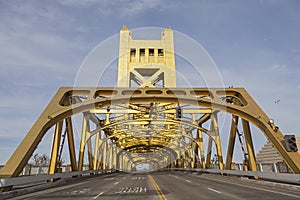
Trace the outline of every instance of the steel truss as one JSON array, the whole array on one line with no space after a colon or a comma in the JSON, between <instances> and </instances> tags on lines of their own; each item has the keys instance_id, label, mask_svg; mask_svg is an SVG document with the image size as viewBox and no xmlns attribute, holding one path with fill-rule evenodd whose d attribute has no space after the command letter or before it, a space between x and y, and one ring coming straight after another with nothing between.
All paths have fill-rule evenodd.
<instances>
[{"instance_id":1,"label":"steel truss","mask_svg":"<svg viewBox=\"0 0 300 200\"><path fill-rule=\"evenodd\" d=\"M278 151L293 173L300 174L300 155L296 152L287 152L284 145L284 136L251 97L244 88L113 88L82 88L62 87L58 91L0 172L0 178L16 177L20 174L45 134L51 127L55 126L48 174L53 174L59 172L59 155L63 130L65 130L68 142L71 171L83 171L85 149L88 148L88 155L89 168L94 170L112 168L124 170L129 170L142 163L150 163L154 168L171 167L211 168L212 150L214 144L217 154L219 170L231 169L232 160L236 135L237 122L241 119L247 153L247 168L251 171L257 171L255 155L250 127L250 123L259 128L266 137ZM218 119L218 112L231 113L234 119L231 126L225 163L223 159ZM72 116L83 113L81 137L79 149L75 149ZM176 118L176 108L179 104L183 111L183 118ZM204 145L203 134L209 135L208 143ZM209 128L205 128L204 123L209 123ZM208 148L204 156L204 147Z\"/></svg>"}]
</instances>

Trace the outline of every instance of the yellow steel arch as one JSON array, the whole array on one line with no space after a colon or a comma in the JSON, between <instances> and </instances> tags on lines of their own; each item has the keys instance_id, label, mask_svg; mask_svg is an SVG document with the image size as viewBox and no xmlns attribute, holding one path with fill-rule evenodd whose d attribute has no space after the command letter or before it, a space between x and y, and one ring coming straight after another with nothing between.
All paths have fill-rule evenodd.
<instances>
[{"instance_id":1,"label":"yellow steel arch","mask_svg":"<svg viewBox=\"0 0 300 200\"><path fill-rule=\"evenodd\" d=\"M0 172L0 177L13 177L18 176L48 129L55 125L72 116L79 113L85 113L88 115L94 113L103 108L109 109L110 105L133 105L142 104L146 102L165 104L180 104L197 106L191 113L204 113L201 108L207 108L207 115L202 115L205 117L195 120L200 124L210 118L212 122L212 130L217 130L217 120L213 117L212 112L221 111L233 114L243 119L243 125L245 132L249 132L246 139L248 142L248 152L253 152L253 146L251 136L249 129L249 122L258 127L265 135L278 151L290 168L295 173L300 173L300 155L295 152L287 152L284 145L284 135L271 123L269 118L243 88L152 88L139 88L135 89L129 88L60 88L49 104L28 133L14 153ZM86 120L91 120L98 124L102 126L106 123L93 115ZM72 100L84 96L84 101L80 102ZM173 122L186 123L178 119L174 119ZM255 162L255 158L252 154L252 167ZM161 111L168 115L168 109ZM87 136L91 133L86 130ZM139 111L138 106L135 110Z\"/></svg>"}]
</instances>

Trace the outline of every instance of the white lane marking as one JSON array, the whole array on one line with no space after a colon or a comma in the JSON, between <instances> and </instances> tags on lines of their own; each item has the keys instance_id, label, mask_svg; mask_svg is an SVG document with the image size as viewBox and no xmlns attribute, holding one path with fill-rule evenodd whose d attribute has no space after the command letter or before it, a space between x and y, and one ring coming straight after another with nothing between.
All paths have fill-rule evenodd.
<instances>
[{"instance_id":1,"label":"white lane marking","mask_svg":"<svg viewBox=\"0 0 300 200\"><path fill-rule=\"evenodd\" d=\"M117 185L119 182L120 181L116 182L115 181L114 185Z\"/></svg>"},{"instance_id":2,"label":"white lane marking","mask_svg":"<svg viewBox=\"0 0 300 200\"><path fill-rule=\"evenodd\" d=\"M147 188L146 187L142 188L144 187L140 187L140 191L138 192L142 193L143 191L146 192L147 192Z\"/></svg>"},{"instance_id":3,"label":"white lane marking","mask_svg":"<svg viewBox=\"0 0 300 200\"><path fill-rule=\"evenodd\" d=\"M275 193L287 196L298 198L300 198L300 196L295 195L291 194L289 194L277 191L266 189L252 186L239 184L237 183L230 182L222 180L215 180L215 181L229 184L236 185L248 188L256 189L258 190L265 191L273 193ZM201 177L200 178L208 180L207 178ZM197 177L199 177L198 175Z\"/></svg>"},{"instance_id":4,"label":"white lane marking","mask_svg":"<svg viewBox=\"0 0 300 200\"><path fill-rule=\"evenodd\" d=\"M184 180L187 182L191 183L191 181L189 180Z\"/></svg>"},{"instance_id":5,"label":"white lane marking","mask_svg":"<svg viewBox=\"0 0 300 200\"><path fill-rule=\"evenodd\" d=\"M208 188L208 190L215 192L220 194L221 192L211 188Z\"/></svg>"},{"instance_id":6,"label":"white lane marking","mask_svg":"<svg viewBox=\"0 0 300 200\"><path fill-rule=\"evenodd\" d=\"M133 177L130 179L135 180L144 180L145 178L146 177L141 177L137 176L139 177Z\"/></svg>"},{"instance_id":7,"label":"white lane marking","mask_svg":"<svg viewBox=\"0 0 300 200\"><path fill-rule=\"evenodd\" d=\"M177 176L168 174L170 175L168 176L172 176L176 178L180 178Z\"/></svg>"},{"instance_id":8,"label":"white lane marking","mask_svg":"<svg viewBox=\"0 0 300 200\"><path fill-rule=\"evenodd\" d=\"M70 185L60 187L56 188L53 188L46 191L40 191L28 194L23 195L18 197L13 198L16 199L30 199L51 193L52 193L62 190L74 187L90 182L90 179L89 181L85 181L78 183Z\"/></svg>"},{"instance_id":9,"label":"white lane marking","mask_svg":"<svg viewBox=\"0 0 300 200\"><path fill-rule=\"evenodd\" d=\"M106 178L103 180L113 180L115 178Z\"/></svg>"},{"instance_id":10,"label":"white lane marking","mask_svg":"<svg viewBox=\"0 0 300 200\"><path fill-rule=\"evenodd\" d=\"M116 194L120 194L125 193L125 194L134 193L146 193L147 191L147 187L143 187L145 188L139 186L136 186L132 187L123 187L118 189L120 190L115 192Z\"/></svg>"},{"instance_id":11,"label":"white lane marking","mask_svg":"<svg viewBox=\"0 0 300 200\"><path fill-rule=\"evenodd\" d=\"M85 189L75 190L71 192L64 192L67 194L77 195L78 194L83 194L87 193L92 189L90 188L83 188Z\"/></svg>"},{"instance_id":12,"label":"white lane marking","mask_svg":"<svg viewBox=\"0 0 300 200\"><path fill-rule=\"evenodd\" d=\"M97 198L105 192L101 192L96 196L92 198L95 199Z\"/></svg>"}]
</instances>

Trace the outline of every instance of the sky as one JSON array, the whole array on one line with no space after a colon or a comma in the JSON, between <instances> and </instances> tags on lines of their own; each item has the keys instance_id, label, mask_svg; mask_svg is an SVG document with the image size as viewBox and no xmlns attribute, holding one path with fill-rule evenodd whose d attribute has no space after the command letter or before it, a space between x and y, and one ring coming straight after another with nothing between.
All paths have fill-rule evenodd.
<instances>
[{"instance_id":1,"label":"sky","mask_svg":"<svg viewBox=\"0 0 300 200\"><path fill-rule=\"evenodd\" d=\"M126 25L131 29L150 27L164 28L170 26L173 30L184 34L203 47L213 60L222 78L224 86L244 87L269 116L273 119L283 133L300 135L299 115L300 109L299 103L300 95L300 22L300 2L296 0L227 0L223 1L211 0L192 0L188 1L170 0L118 0L114 1L106 0L29 0L25 1L17 0L0 0L0 122L0 165L5 163L29 130L60 86L73 86L81 66L85 59L95 47L110 38L115 38L122 26ZM111 82L104 82L103 86L116 85L113 77ZM255 141L257 150L266 141ZM203 87L201 80L198 86L196 82L190 83L196 87ZM115 68L110 71L116 73Z\"/></svg>"}]
</instances>

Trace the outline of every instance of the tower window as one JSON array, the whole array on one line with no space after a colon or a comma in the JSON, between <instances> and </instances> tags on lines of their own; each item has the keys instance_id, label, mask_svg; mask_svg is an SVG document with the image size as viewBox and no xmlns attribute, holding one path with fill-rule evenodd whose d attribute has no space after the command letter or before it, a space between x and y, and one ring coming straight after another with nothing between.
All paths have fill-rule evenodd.
<instances>
[{"instance_id":1,"label":"tower window","mask_svg":"<svg viewBox=\"0 0 300 200\"><path fill-rule=\"evenodd\" d=\"M154 49L149 49L149 56L154 56Z\"/></svg>"},{"instance_id":2,"label":"tower window","mask_svg":"<svg viewBox=\"0 0 300 200\"><path fill-rule=\"evenodd\" d=\"M140 49L140 56L145 56L145 49Z\"/></svg>"},{"instance_id":3,"label":"tower window","mask_svg":"<svg viewBox=\"0 0 300 200\"><path fill-rule=\"evenodd\" d=\"M164 50L162 49L158 49L158 56L164 56Z\"/></svg>"},{"instance_id":4,"label":"tower window","mask_svg":"<svg viewBox=\"0 0 300 200\"><path fill-rule=\"evenodd\" d=\"M135 48L131 48L130 51L130 62L135 62L136 53L136 49Z\"/></svg>"},{"instance_id":5,"label":"tower window","mask_svg":"<svg viewBox=\"0 0 300 200\"><path fill-rule=\"evenodd\" d=\"M136 55L136 49L132 48L130 50L130 55L131 57L135 57Z\"/></svg>"}]
</instances>

